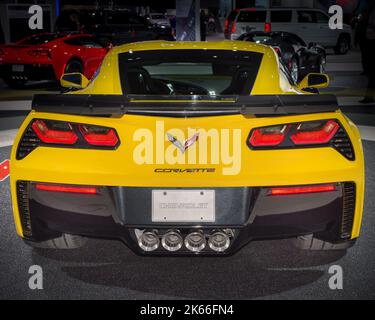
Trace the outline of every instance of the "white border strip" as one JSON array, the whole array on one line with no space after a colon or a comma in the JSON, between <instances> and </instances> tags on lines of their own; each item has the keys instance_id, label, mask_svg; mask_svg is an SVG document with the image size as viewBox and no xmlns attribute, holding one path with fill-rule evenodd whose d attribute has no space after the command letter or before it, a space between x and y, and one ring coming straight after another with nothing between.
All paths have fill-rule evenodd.
<instances>
[{"instance_id":1,"label":"white border strip","mask_svg":"<svg viewBox=\"0 0 375 320\"><path fill-rule=\"evenodd\" d=\"M7 162L9 163L9 161L9 159L8 159L4 160L4 161L0 163L0 167ZM4 178L0 178L0 182L1 182L3 181L9 177L9 172L8 175L3 177ZM6 170L8 169L9 171L9 164L8 165L7 169L5 166L4 169Z\"/></svg>"},{"instance_id":2,"label":"white border strip","mask_svg":"<svg viewBox=\"0 0 375 320\"><path fill-rule=\"evenodd\" d=\"M0 147L5 147L13 145L13 142L15 138L18 131L18 129L12 129L8 130L0 131Z\"/></svg>"},{"instance_id":3,"label":"white border strip","mask_svg":"<svg viewBox=\"0 0 375 320\"><path fill-rule=\"evenodd\" d=\"M364 140L375 141L375 127L371 126L357 126L359 130L361 135L361 139Z\"/></svg>"},{"instance_id":4,"label":"white border strip","mask_svg":"<svg viewBox=\"0 0 375 320\"><path fill-rule=\"evenodd\" d=\"M8 101L0 101L0 111L27 111L31 110L32 105L32 101L30 100L13 100Z\"/></svg>"}]
</instances>

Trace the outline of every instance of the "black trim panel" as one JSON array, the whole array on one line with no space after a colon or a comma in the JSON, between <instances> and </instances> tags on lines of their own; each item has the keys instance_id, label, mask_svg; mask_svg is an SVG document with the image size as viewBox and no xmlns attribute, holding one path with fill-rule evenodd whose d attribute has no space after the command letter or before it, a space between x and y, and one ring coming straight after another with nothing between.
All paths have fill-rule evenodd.
<instances>
[{"instance_id":1,"label":"black trim panel","mask_svg":"<svg viewBox=\"0 0 375 320\"><path fill-rule=\"evenodd\" d=\"M230 247L223 254L231 254L250 241L260 239L284 238L313 233L319 238L326 241L335 242L341 241L344 206L343 193L343 183L337 183L336 191L323 193L275 196L268 196L268 188L254 188L248 187L226 188L213 188L220 194L217 206L217 220L213 223L175 223L171 224L155 223L151 222L151 190L156 188L114 187L98 187L99 193L95 195L84 195L52 192L37 190L32 183L27 182L29 193L29 204L31 220L31 225L33 232L29 239L39 241L50 239L62 233L68 233L99 238L109 238L122 240L133 250L139 254L145 254L139 247L134 237L134 229L156 229L162 232L171 228L176 228L185 233L192 229L200 228L209 232L213 230L230 228L234 230L235 236ZM147 254L170 254L164 248ZM174 255L194 253L182 251L172 254ZM200 254L218 254L211 251L206 252Z\"/></svg>"},{"instance_id":2,"label":"black trim panel","mask_svg":"<svg viewBox=\"0 0 375 320\"><path fill-rule=\"evenodd\" d=\"M245 96L220 96L216 97L208 96L173 96L101 95L61 94L38 94L33 97L32 109L39 112L101 116L109 116L112 114L141 114L151 116L169 116L178 117L238 114L248 115L252 114L259 115L282 115L316 113L336 112L339 109L335 95L267 95Z\"/></svg>"}]
</instances>

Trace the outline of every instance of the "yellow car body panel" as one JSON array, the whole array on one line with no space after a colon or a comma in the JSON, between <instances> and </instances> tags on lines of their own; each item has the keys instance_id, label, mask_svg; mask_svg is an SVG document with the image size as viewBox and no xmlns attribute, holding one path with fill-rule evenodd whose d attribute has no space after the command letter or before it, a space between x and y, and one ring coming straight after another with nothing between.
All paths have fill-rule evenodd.
<instances>
[{"instance_id":1,"label":"yellow car body panel","mask_svg":"<svg viewBox=\"0 0 375 320\"><path fill-rule=\"evenodd\" d=\"M359 236L363 208L364 188L364 160L360 136L356 126L339 111L313 114L293 115L278 117L260 117L237 115L178 118L155 116L129 115L106 117L96 117L31 111L21 127L15 140L11 156L11 187L13 204L17 203L16 181L25 180L38 182L104 186L165 187L219 187L254 186L259 187L316 184L351 181L355 183L357 192L355 215L351 237L353 239ZM154 42L128 44L111 50L104 60L99 73L86 88L69 94L122 94L117 56L120 52L150 50L211 49L253 51L263 53L263 57L257 78L252 90L251 95L278 94L302 94L297 88L287 83L278 71L279 67L274 50L266 46L234 41L210 42L198 43L194 42L176 43L158 41ZM350 161L331 147L315 148L302 148L274 150L252 150L246 145L249 134L253 128L288 123L295 123L324 119L334 119L340 122L352 141L356 157L355 161ZM121 143L116 150L93 150L74 148L38 147L20 161L16 159L17 147L26 128L32 120L37 118L98 125L114 128L117 132ZM183 162L174 164L166 163L165 154L172 144L162 137L163 144L153 149L152 164L137 164L134 158L134 151L142 141L137 138L137 131L141 127L155 135L157 125L164 125L164 133L176 129L182 131L186 140L189 136L189 129L209 130L213 128L220 130L228 130L229 134L228 146L230 151L236 150L241 153L235 164L228 161L234 154L224 155L217 145L207 144L207 155L214 154L218 157L206 165L200 164L188 164L187 152ZM156 168L201 168L207 166L216 170L197 175L186 172L177 175L173 173L155 173ZM22 238L23 232L17 205L13 205L13 210L17 232ZM199 151L200 140L193 146ZM238 133L235 140L235 131Z\"/></svg>"}]
</instances>

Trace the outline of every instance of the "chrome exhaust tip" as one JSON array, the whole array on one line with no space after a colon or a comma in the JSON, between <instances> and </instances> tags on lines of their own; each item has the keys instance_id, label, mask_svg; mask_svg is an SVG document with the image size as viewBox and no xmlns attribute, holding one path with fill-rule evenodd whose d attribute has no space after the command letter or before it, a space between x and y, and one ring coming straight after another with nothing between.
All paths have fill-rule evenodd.
<instances>
[{"instance_id":1,"label":"chrome exhaust tip","mask_svg":"<svg viewBox=\"0 0 375 320\"><path fill-rule=\"evenodd\" d=\"M211 249L216 252L222 252L226 250L230 245L230 238L227 233L226 233L222 231L215 231L209 236L208 240L208 244Z\"/></svg>"},{"instance_id":2,"label":"chrome exhaust tip","mask_svg":"<svg viewBox=\"0 0 375 320\"><path fill-rule=\"evenodd\" d=\"M190 233L186 236L184 242L187 249L193 252L198 252L202 250L206 247L206 240L203 231L199 230Z\"/></svg>"},{"instance_id":3,"label":"chrome exhaust tip","mask_svg":"<svg viewBox=\"0 0 375 320\"><path fill-rule=\"evenodd\" d=\"M148 252L156 250L159 247L160 243L159 237L156 231L152 230L154 231L145 231L141 234L139 235L138 240L138 244L141 249Z\"/></svg>"},{"instance_id":4,"label":"chrome exhaust tip","mask_svg":"<svg viewBox=\"0 0 375 320\"><path fill-rule=\"evenodd\" d=\"M183 243L183 239L181 235L179 230L168 230L163 236L161 240L162 245L166 250L171 251L173 252L178 250L182 247Z\"/></svg>"}]
</instances>

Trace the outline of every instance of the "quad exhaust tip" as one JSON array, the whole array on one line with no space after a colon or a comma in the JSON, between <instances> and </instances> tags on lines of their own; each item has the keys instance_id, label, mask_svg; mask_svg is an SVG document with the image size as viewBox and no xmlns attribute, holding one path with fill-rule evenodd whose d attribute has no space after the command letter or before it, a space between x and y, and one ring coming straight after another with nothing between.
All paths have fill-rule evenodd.
<instances>
[{"instance_id":1,"label":"quad exhaust tip","mask_svg":"<svg viewBox=\"0 0 375 320\"><path fill-rule=\"evenodd\" d=\"M228 249L231 243L231 239L234 235L234 231L232 229L218 230L212 230L205 234L203 230L197 229L199 230L190 231L184 238L180 230L174 229L167 230L164 234L160 235L158 230L145 230L135 229L135 232L139 247L144 251L149 252L157 250L160 246L170 252L175 252L181 249L184 245L186 249L192 252L197 253L203 250L208 246L212 251L214 251L218 253L223 252Z\"/></svg>"},{"instance_id":2,"label":"quad exhaust tip","mask_svg":"<svg viewBox=\"0 0 375 320\"><path fill-rule=\"evenodd\" d=\"M193 252L198 252L202 250L206 247L206 241L205 236L202 230L197 230L199 231L192 232L188 234L185 238L184 242L187 249Z\"/></svg>"},{"instance_id":3,"label":"quad exhaust tip","mask_svg":"<svg viewBox=\"0 0 375 320\"><path fill-rule=\"evenodd\" d=\"M171 251L173 252L178 250L182 247L183 243L183 239L179 231L180 230L168 230L163 236L161 240L162 245L166 250Z\"/></svg>"},{"instance_id":4,"label":"quad exhaust tip","mask_svg":"<svg viewBox=\"0 0 375 320\"><path fill-rule=\"evenodd\" d=\"M226 250L229 247L230 243L230 238L227 233L226 233L222 231L215 231L209 236L208 240L208 244L210 248L214 251L218 252L222 252Z\"/></svg>"},{"instance_id":5,"label":"quad exhaust tip","mask_svg":"<svg viewBox=\"0 0 375 320\"><path fill-rule=\"evenodd\" d=\"M138 243L141 249L143 249L145 251L150 252L156 250L159 246L160 242L159 237L157 233L157 231L145 231L140 235L138 239Z\"/></svg>"}]
</instances>

